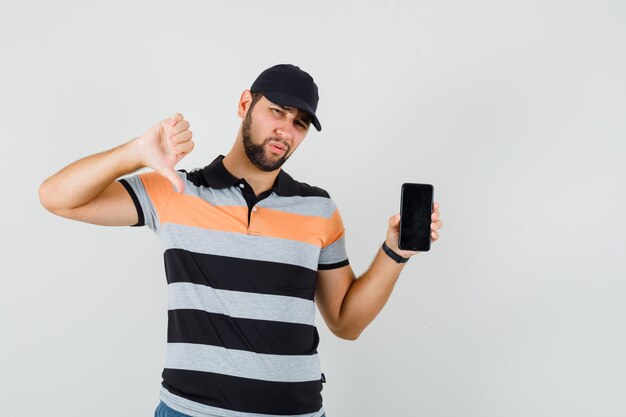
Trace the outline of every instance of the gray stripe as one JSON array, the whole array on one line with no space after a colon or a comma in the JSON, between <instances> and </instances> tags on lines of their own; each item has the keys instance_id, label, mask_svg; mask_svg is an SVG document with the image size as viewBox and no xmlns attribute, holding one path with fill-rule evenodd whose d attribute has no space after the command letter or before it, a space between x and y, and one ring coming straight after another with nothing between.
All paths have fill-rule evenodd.
<instances>
[{"instance_id":1,"label":"gray stripe","mask_svg":"<svg viewBox=\"0 0 626 417\"><path fill-rule=\"evenodd\" d=\"M310 216L319 216L327 219L330 218L336 209L335 203L330 198L313 196L308 197L296 196L284 197L273 194L267 198L260 201L257 206L278 210L289 213Z\"/></svg>"},{"instance_id":2,"label":"gray stripe","mask_svg":"<svg viewBox=\"0 0 626 417\"><path fill-rule=\"evenodd\" d=\"M186 181L186 185L184 194L201 198L202 199L212 205L217 206L242 206L247 207L247 204L241 192L237 187L233 187L220 189L215 189L202 186L203 187L197 187L191 181Z\"/></svg>"},{"instance_id":3,"label":"gray stripe","mask_svg":"<svg viewBox=\"0 0 626 417\"><path fill-rule=\"evenodd\" d=\"M345 243L345 233L342 237L327 247L322 249L320 253L319 262L321 264L332 264L340 262L345 260L348 258Z\"/></svg>"},{"instance_id":4,"label":"gray stripe","mask_svg":"<svg viewBox=\"0 0 626 417\"><path fill-rule=\"evenodd\" d=\"M289 213L310 216L319 216L327 219L331 217L337 207L332 199L326 197L312 196L305 197L301 196L296 196L282 197L273 192L271 195L257 203L257 206L281 211ZM239 188L234 186L228 188L216 189L202 186L198 187L191 182L187 181L184 173L177 172L186 182L186 186L184 194L198 197L215 206L240 206L247 207L247 203Z\"/></svg>"},{"instance_id":5,"label":"gray stripe","mask_svg":"<svg viewBox=\"0 0 626 417\"><path fill-rule=\"evenodd\" d=\"M145 188L138 175L152 171L146 171L122 178L130 185L137 197L142 208L144 219L144 224L154 231L157 231L160 224L158 215L151 201L148 197Z\"/></svg>"},{"instance_id":6,"label":"gray stripe","mask_svg":"<svg viewBox=\"0 0 626 417\"><path fill-rule=\"evenodd\" d=\"M217 373L237 377L276 382L303 382L320 380L321 370L318 355L280 355L262 354L208 345L180 343L167 343L166 368Z\"/></svg>"},{"instance_id":7,"label":"gray stripe","mask_svg":"<svg viewBox=\"0 0 626 417\"><path fill-rule=\"evenodd\" d=\"M321 417L325 412L323 407L319 411L312 413L293 415L279 415L240 412L206 405L189 400L171 393L163 387L161 387L160 394L160 399L171 408L184 414L194 417Z\"/></svg>"},{"instance_id":8,"label":"gray stripe","mask_svg":"<svg viewBox=\"0 0 626 417\"><path fill-rule=\"evenodd\" d=\"M286 296L250 293L236 291L215 289L208 286L184 282L177 282L168 285L169 310L184 309L202 310L211 313L223 314L231 317L303 324L315 326L315 303L310 300Z\"/></svg>"},{"instance_id":9,"label":"gray stripe","mask_svg":"<svg viewBox=\"0 0 626 417\"><path fill-rule=\"evenodd\" d=\"M317 270L320 248L308 243L285 239L263 236L252 236L247 234L218 231L189 226L166 223L161 227L160 234L164 250L175 248L184 249L192 252L246 259L275 262L300 266L313 270Z\"/></svg>"}]
</instances>

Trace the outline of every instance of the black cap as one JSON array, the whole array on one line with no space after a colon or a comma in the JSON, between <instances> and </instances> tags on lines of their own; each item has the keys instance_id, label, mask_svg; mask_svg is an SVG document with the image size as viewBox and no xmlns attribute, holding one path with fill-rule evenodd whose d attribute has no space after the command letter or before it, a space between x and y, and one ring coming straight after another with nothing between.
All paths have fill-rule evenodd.
<instances>
[{"instance_id":1,"label":"black cap","mask_svg":"<svg viewBox=\"0 0 626 417\"><path fill-rule=\"evenodd\" d=\"M270 101L279 105L293 107L297 108L308 113L312 116L312 124L319 131L321 131L321 125L315 114L319 98L317 86L310 75L295 65L287 64L279 64L264 70L257 78L252 85L250 89L251 93L260 92Z\"/></svg>"}]
</instances>

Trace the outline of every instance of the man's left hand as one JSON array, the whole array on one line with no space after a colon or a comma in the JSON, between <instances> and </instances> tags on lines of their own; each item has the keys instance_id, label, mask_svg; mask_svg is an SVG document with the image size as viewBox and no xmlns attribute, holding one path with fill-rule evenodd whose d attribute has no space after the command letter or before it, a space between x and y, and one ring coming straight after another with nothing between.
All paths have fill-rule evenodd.
<instances>
[{"instance_id":1,"label":"man's left hand","mask_svg":"<svg viewBox=\"0 0 626 417\"><path fill-rule=\"evenodd\" d=\"M396 253L401 256L407 258L419 253L419 251L407 251L398 249L398 245L400 226L400 219L401 215L398 213L389 218L389 223L386 240L387 246ZM431 217L431 222L430 226L431 232L431 242L434 242L438 240L439 236L438 230L443 226L443 222L440 219L439 206L438 202L434 202Z\"/></svg>"}]
</instances>

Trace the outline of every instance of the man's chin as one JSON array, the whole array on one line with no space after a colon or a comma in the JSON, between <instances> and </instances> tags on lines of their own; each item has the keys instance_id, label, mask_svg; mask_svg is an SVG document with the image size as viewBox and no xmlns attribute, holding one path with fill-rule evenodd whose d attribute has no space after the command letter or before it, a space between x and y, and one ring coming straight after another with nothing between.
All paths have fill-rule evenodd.
<instances>
[{"instance_id":1,"label":"man's chin","mask_svg":"<svg viewBox=\"0 0 626 417\"><path fill-rule=\"evenodd\" d=\"M252 145L250 139L244 136L244 147L246 155L251 163L260 170L266 172L271 172L280 169L287 160L289 156L275 154L269 147L261 145Z\"/></svg>"},{"instance_id":2,"label":"man's chin","mask_svg":"<svg viewBox=\"0 0 626 417\"><path fill-rule=\"evenodd\" d=\"M268 158L265 160L269 163L259 164L255 164L255 166L265 172L271 172L281 168L284 164L288 158L282 159L284 158L280 158L277 160L274 158Z\"/></svg>"}]
</instances>

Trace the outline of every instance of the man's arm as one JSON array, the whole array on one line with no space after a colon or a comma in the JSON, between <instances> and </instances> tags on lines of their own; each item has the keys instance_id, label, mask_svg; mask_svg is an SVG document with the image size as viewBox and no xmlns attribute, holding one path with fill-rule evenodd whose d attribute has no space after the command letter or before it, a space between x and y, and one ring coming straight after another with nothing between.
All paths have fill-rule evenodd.
<instances>
[{"instance_id":1,"label":"man's arm","mask_svg":"<svg viewBox=\"0 0 626 417\"><path fill-rule=\"evenodd\" d=\"M171 118L166 119L154 125L143 135L113 149L83 158L69 165L44 181L39 189L40 201L46 209L57 215L75 220L102 225L135 225L138 220L137 210L130 196L122 184L115 180L121 176L135 171L143 167L151 167L168 179L180 190L185 186L174 170L175 164L193 149L192 135L187 121L178 113Z\"/></svg>"},{"instance_id":2,"label":"man's arm","mask_svg":"<svg viewBox=\"0 0 626 417\"><path fill-rule=\"evenodd\" d=\"M318 270L317 277L315 299L321 314L330 330L339 337L350 340L355 340L380 312L388 300L391 294L405 263L395 263L380 247L369 269L357 279L350 265L331 270ZM386 241L387 245L395 252L403 257L410 257L420 252L402 251L397 246L400 215L396 214L390 218ZM437 230L444 224L439 219L438 204L434 203L431 227L431 241L435 241L439 238Z\"/></svg>"}]
</instances>

